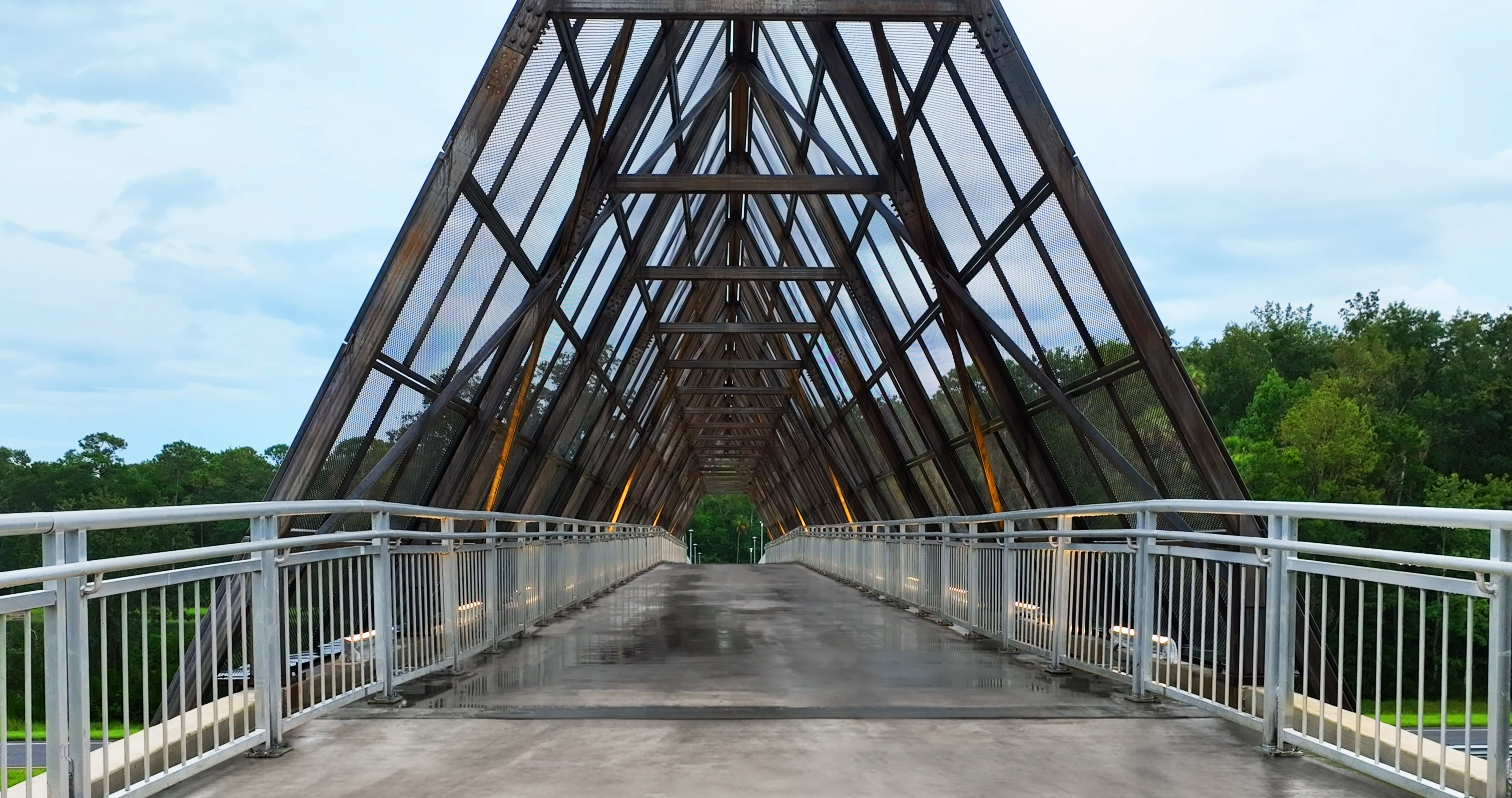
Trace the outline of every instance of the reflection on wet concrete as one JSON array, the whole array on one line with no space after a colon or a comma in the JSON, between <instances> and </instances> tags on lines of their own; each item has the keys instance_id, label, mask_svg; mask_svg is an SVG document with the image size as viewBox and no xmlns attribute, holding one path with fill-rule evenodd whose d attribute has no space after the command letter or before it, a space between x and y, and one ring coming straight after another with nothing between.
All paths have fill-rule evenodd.
<instances>
[{"instance_id":1,"label":"reflection on wet concrete","mask_svg":"<svg viewBox=\"0 0 1512 798\"><path fill-rule=\"evenodd\" d=\"M410 706L396 715L543 717L1060 717L1170 716L1190 714L1177 706L1138 707L1119 700L1114 682L1083 676L1051 677L1035 657L1000 653L996 641L971 639L795 565L664 565L526 638L505 643L500 653L469 661L465 676L432 678L406 687ZM354 717L372 711L353 709Z\"/></svg>"}]
</instances>

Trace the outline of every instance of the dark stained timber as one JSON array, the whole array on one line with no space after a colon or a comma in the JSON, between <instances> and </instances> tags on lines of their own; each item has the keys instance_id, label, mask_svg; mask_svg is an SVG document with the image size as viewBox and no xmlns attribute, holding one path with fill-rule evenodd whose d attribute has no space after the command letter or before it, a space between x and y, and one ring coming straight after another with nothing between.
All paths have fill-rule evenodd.
<instances>
[{"instance_id":1,"label":"dark stained timber","mask_svg":"<svg viewBox=\"0 0 1512 798\"><path fill-rule=\"evenodd\" d=\"M523 0L512 13L281 468L271 499L357 497L684 527L703 492L747 491L768 527L976 512L1141 498L1242 498L1246 492L997 0ZM366 523L366 519L310 518L297 528Z\"/></svg>"}]
</instances>

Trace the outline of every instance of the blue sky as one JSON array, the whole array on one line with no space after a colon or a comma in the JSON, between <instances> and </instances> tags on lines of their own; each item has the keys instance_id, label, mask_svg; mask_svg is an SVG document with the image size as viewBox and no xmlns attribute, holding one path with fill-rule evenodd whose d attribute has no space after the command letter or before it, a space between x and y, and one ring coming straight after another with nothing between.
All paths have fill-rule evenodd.
<instances>
[{"instance_id":1,"label":"blue sky","mask_svg":"<svg viewBox=\"0 0 1512 798\"><path fill-rule=\"evenodd\" d=\"M127 438L135 460L178 438L213 448L288 442L509 9L501 2L326 3L0 2L0 395L0 444L54 458L88 432L106 430ZM1265 300L1314 305L1327 322L1353 292L1374 290L1433 309L1504 312L1512 301L1512 7L1504 2L1423 3L1278 1L1268 4L1007 0L1008 12L1160 313L1181 339L1212 336Z\"/></svg>"}]
</instances>

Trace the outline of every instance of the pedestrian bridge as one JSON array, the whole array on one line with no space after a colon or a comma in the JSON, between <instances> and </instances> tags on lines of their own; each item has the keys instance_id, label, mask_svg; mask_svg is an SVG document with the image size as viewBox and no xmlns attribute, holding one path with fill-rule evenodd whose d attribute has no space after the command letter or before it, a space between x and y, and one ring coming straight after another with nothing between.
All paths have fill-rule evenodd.
<instances>
[{"instance_id":1,"label":"pedestrian bridge","mask_svg":"<svg viewBox=\"0 0 1512 798\"><path fill-rule=\"evenodd\" d=\"M761 565L691 565L681 541L656 527L346 500L0 515L0 533L38 537L48 565L0 574L8 653L0 668L8 702L10 795L167 795L654 794L1055 794L1210 795L1216 784L1242 795L1505 795L1512 571L1506 544L1512 513L1454 509L1169 500L794 529L769 544ZM1460 558L1298 542L1298 523L1313 520L1481 530L1491 538L1491 558ZM247 541L91 559L89 541L228 520L247 524ZM1267 537L1165 528L1205 520L1263 522ZM353 529L278 536L282 520L335 515ZM1450 719L1455 707L1480 701L1488 716Z\"/></svg>"},{"instance_id":2,"label":"pedestrian bridge","mask_svg":"<svg viewBox=\"0 0 1512 798\"><path fill-rule=\"evenodd\" d=\"M0 515L0 533L36 566L0 573L0 718L7 736L8 795L706 794L1355 795L1506 795L1512 607L1512 513L1252 502L997 0L517 0L262 504ZM683 533L703 495L748 494L765 532L763 563L741 567L689 563ZM1339 528L1471 529L1485 556L1460 558L1316 544L1305 533L1319 522Z\"/></svg>"}]
</instances>

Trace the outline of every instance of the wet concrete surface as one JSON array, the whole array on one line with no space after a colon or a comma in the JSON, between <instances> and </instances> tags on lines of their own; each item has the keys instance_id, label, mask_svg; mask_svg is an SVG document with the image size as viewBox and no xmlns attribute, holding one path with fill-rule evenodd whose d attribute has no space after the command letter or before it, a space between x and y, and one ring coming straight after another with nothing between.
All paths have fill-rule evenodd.
<instances>
[{"instance_id":1,"label":"wet concrete surface","mask_svg":"<svg viewBox=\"0 0 1512 798\"><path fill-rule=\"evenodd\" d=\"M353 706L292 732L293 752L278 760L237 760L164 792L171 796L399 796L420 795L643 796L776 795L899 796L1209 796L1219 791L1232 795L1323 796L1405 795L1390 787L1310 758L1272 759L1257 753L1254 733L1171 703L1136 706L1118 698L1119 686L1096 677L1050 677L1037 657L1001 653L994 642L973 639L797 566L664 565L493 655L474 659L465 676L430 679L408 686L410 705L400 709Z\"/></svg>"},{"instance_id":2,"label":"wet concrete surface","mask_svg":"<svg viewBox=\"0 0 1512 798\"><path fill-rule=\"evenodd\" d=\"M994 640L974 640L796 565L744 566L664 565L526 638L506 644L499 655L474 659L463 678L440 677L409 686L409 706L403 710L349 709L341 717L847 718L964 717L988 718L1198 716L1180 705L1135 706L1120 699L1114 683L1084 676L1052 677L1043 671L1043 661L1027 655L1004 655Z\"/></svg>"}]
</instances>

